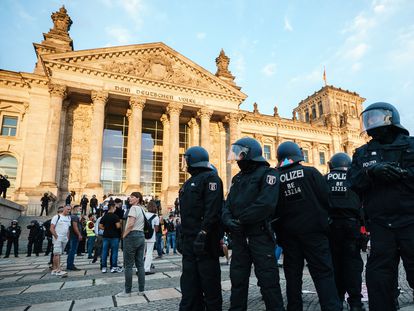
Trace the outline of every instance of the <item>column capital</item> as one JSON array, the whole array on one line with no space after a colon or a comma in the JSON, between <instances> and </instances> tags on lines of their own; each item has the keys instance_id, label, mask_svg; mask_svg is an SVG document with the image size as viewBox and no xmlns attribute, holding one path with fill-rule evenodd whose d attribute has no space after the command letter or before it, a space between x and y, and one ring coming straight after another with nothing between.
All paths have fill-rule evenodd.
<instances>
[{"instance_id":1,"label":"column capital","mask_svg":"<svg viewBox=\"0 0 414 311\"><path fill-rule=\"evenodd\" d=\"M56 84L52 83L49 83L49 92L51 96L61 97L63 99L66 97L67 93L67 89L65 85Z\"/></svg>"},{"instance_id":2,"label":"column capital","mask_svg":"<svg viewBox=\"0 0 414 311\"><path fill-rule=\"evenodd\" d=\"M108 99L109 95L107 91L97 91L93 90L91 93L91 98L93 102L93 104L97 103L101 103L106 104L106 103Z\"/></svg>"},{"instance_id":3,"label":"column capital","mask_svg":"<svg viewBox=\"0 0 414 311\"><path fill-rule=\"evenodd\" d=\"M203 118L205 118L210 119L213 114L213 110L211 110L205 107L204 107L199 110L198 109L197 115L200 119Z\"/></svg>"},{"instance_id":4,"label":"column capital","mask_svg":"<svg viewBox=\"0 0 414 311\"><path fill-rule=\"evenodd\" d=\"M133 110L136 109L143 110L145 106L146 100L146 98L141 96L131 96L129 102L130 106Z\"/></svg>"},{"instance_id":5,"label":"column capital","mask_svg":"<svg viewBox=\"0 0 414 311\"><path fill-rule=\"evenodd\" d=\"M168 106L167 107L167 112L169 115L174 114L180 114L183 107L183 104L182 104L178 102L170 102Z\"/></svg>"},{"instance_id":6,"label":"column capital","mask_svg":"<svg viewBox=\"0 0 414 311\"><path fill-rule=\"evenodd\" d=\"M225 117L225 121L226 121L231 124L231 123L235 124L233 123L238 123L240 120L242 116L238 113L236 112L234 113L230 113Z\"/></svg>"},{"instance_id":7,"label":"column capital","mask_svg":"<svg viewBox=\"0 0 414 311\"><path fill-rule=\"evenodd\" d=\"M198 126L197 120L195 118L191 118L189 122L188 123L189 128L192 129Z\"/></svg>"},{"instance_id":8,"label":"column capital","mask_svg":"<svg viewBox=\"0 0 414 311\"><path fill-rule=\"evenodd\" d=\"M221 133L225 132L225 128L223 123L222 122L218 122L217 124L219 129L220 134Z\"/></svg>"},{"instance_id":9,"label":"column capital","mask_svg":"<svg viewBox=\"0 0 414 311\"><path fill-rule=\"evenodd\" d=\"M165 114L163 114L160 119L160 120L164 126L168 124L169 124L169 119L167 115Z\"/></svg>"}]
</instances>

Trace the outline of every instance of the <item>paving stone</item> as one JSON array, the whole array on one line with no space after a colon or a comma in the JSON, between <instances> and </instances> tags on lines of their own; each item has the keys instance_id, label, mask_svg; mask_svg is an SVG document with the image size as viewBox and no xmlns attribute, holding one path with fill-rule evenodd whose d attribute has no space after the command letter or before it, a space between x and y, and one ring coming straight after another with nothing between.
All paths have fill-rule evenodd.
<instances>
[{"instance_id":1,"label":"paving stone","mask_svg":"<svg viewBox=\"0 0 414 311\"><path fill-rule=\"evenodd\" d=\"M35 269L33 270L21 270L16 273L17 275L21 275L34 274L44 273L46 272L45 269Z\"/></svg>"},{"instance_id":2,"label":"paving stone","mask_svg":"<svg viewBox=\"0 0 414 311\"><path fill-rule=\"evenodd\" d=\"M18 282L27 281L38 280L42 278L45 274L44 272L41 274L32 274L26 275L22 278L18 280Z\"/></svg>"},{"instance_id":3,"label":"paving stone","mask_svg":"<svg viewBox=\"0 0 414 311\"><path fill-rule=\"evenodd\" d=\"M76 300L75 301L73 308L73 310L91 310L110 307L114 306L112 296L104 296L102 297L97 297L84 299Z\"/></svg>"},{"instance_id":4,"label":"paving stone","mask_svg":"<svg viewBox=\"0 0 414 311\"><path fill-rule=\"evenodd\" d=\"M80 271L67 271L69 270L65 271L68 272L68 277L80 276L84 276L85 275L85 271L84 270Z\"/></svg>"},{"instance_id":5,"label":"paving stone","mask_svg":"<svg viewBox=\"0 0 414 311\"><path fill-rule=\"evenodd\" d=\"M22 306L10 307L2 308L0 305L0 311L23 311L28 307L26 306Z\"/></svg>"},{"instance_id":6,"label":"paving stone","mask_svg":"<svg viewBox=\"0 0 414 311\"><path fill-rule=\"evenodd\" d=\"M122 277L118 277L104 278L95 279L95 285L104 285L117 283L121 283L125 281L125 279L122 275Z\"/></svg>"},{"instance_id":7,"label":"paving stone","mask_svg":"<svg viewBox=\"0 0 414 311\"><path fill-rule=\"evenodd\" d=\"M17 272L15 271L7 271L3 272L0 272L0 277L6 276L10 276L15 274Z\"/></svg>"},{"instance_id":8,"label":"paving stone","mask_svg":"<svg viewBox=\"0 0 414 311\"><path fill-rule=\"evenodd\" d=\"M0 284L5 283L9 283L14 282L23 277L24 276L20 275L18 276L6 277L1 279L0 282Z\"/></svg>"},{"instance_id":9,"label":"paving stone","mask_svg":"<svg viewBox=\"0 0 414 311\"><path fill-rule=\"evenodd\" d=\"M174 288L164 288L162 289L145 291L145 295L149 301L153 301L167 299L175 298L179 298L181 297L181 293Z\"/></svg>"},{"instance_id":10,"label":"paving stone","mask_svg":"<svg viewBox=\"0 0 414 311\"><path fill-rule=\"evenodd\" d=\"M88 286L92 286L92 280L81 280L79 281L69 281L65 282L62 288L63 289L75 288Z\"/></svg>"},{"instance_id":11,"label":"paving stone","mask_svg":"<svg viewBox=\"0 0 414 311\"><path fill-rule=\"evenodd\" d=\"M137 304L147 303L147 299L146 301L145 297L136 295L136 293L132 293L132 296L130 297L120 298L116 297L117 307L128 305Z\"/></svg>"},{"instance_id":12,"label":"paving stone","mask_svg":"<svg viewBox=\"0 0 414 311\"><path fill-rule=\"evenodd\" d=\"M414 305L410 305L402 308L400 308L400 311L414 311Z\"/></svg>"},{"instance_id":13,"label":"paving stone","mask_svg":"<svg viewBox=\"0 0 414 311\"><path fill-rule=\"evenodd\" d=\"M17 295L21 293L23 291L28 288L28 286L24 286L22 287L12 287L8 289L4 290L0 290L0 296Z\"/></svg>"},{"instance_id":14,"label":"paving stone","mask_svg":"<svg viewBox=\"0 0 414 311\"><path fill-rule=\"evenodd\" d=\"M48 303L36 304L32 305L29 309L31 311L53 311L57 310L61 311L65 311L69 310L72 304L72 301L70 300L68 301L59 301Z\"/></svg>"},{"instance_id":15,"label":"paving stone","mask_svg":"<svg viewBox=\"0 0 414 311\"><path fill-rule=\"evenodd\" d=\"M86 273L86 275L93 275L102 274L101 270L87 270Z\"/></svg>"},{"instance_id":16,"label":"paving stone","mask_svg":"<svg viewBox=\"0 0 414 311\"><path fill-rule=\"evenodd\" d=\"M145 278L146 282L147 280L151 280L160 279L167 278L169 277L162 273L157 273L150 275L146 275Z\"/></svg>"},{"instance_id":17,"label":"paving stone","mask_svg":"<svg viewBox=\"0 0 414 311\"><path fill-rule=\"evenodd\" d=\"M175 277L180 277L182 273L180 272L182 271L167 271L169 272L164 272L164 274L172 278Z\"/></svg>"},{"instance_id":18,"label":"paving stone","mask_svg":"<svg viewBox=\"0 0 414 311\"><path fill-rule=\"evenodd\" d=\"M52 282L54 283L49 283L33 285L28 288L24 293L41 292L55 290L59 290L61 287L63 283L64 282Z\"/></svg>"},{"instance_id":19,"label":"paving stone","mask_svg":"<svg viewBox=\"0 0 414 311\"><path fill-rule=\"evenodd\" d=\"M231 290L231 281L229 280L225 280L227 281L223 281L222 280L221 285L223 291L227 291Z\"/></svg>"}]
</instances>

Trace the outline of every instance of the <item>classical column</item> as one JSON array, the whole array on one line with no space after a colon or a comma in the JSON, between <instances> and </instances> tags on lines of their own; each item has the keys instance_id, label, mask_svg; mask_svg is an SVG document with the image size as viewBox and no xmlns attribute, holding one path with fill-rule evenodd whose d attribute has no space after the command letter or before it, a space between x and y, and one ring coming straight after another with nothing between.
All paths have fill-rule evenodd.
<instances>
[{"instance_id":1,"label":"classical column","mask_svg":"<svg viewBox=\"0 0 414 311\"><path fill-rule=\"evenodd\" d=\"M168 206L172 206L176 197L178 196L179 184L179 119L183 104L176 102L171 102L167 107L167 112L169 116L170 120L169 150L169 161L167 162L169 166L169 174L168 194L166 200Z\"/></svg>"},{"instance_id":2,"label":"classical column","mask_svg":"<svg viewBox=\"0 0 414 311\"><path fill-rule=\"evenodd\" d=\"M65 146L64 139L66 128L66 117L68 109L69 106L71 102L70 99L65 99L62 104L61 121L59 137L58 155L57 162L57 167L56 178L58 185L59 189L62 185L62 175L64 168L63 162L64 154L64 148Z\"/></svg>"},{"instance_id":3,"label":"classical column","mask_svg":"<svg viewBox=\"0 0 414 311\"><path fill-rule=\"evenodd\" d=\"M61 114L63 101L66 96L66 86L54 84L49 84L50 100L50 104L48 124L45 143L44 154L42 177L40 186L46 188L51 191L57 193L57 190L52 190L57 188L56 177L56 173L58 154L60 132Z\"/></svg>"},{"instance_id":4,"label":"classical column","mask_svg":"<svg viewBox=\"0 0 414 311\"><path fill-rule=\"evenodd\" d=\"M127 185L126 192L140 191L141 189L140 183L141 169L141 156L142 134L142 112L144 108L146 99L144 97L132 96L129 101L130 107L129 114L128 135L127 158L126 175Z\"/></svg>"},{"instance_id":5,"label":"classical column","mask_svg":"<svg viewBox=\"0 0 414 311\"><path fill-rule=\"evenodd\" d=\"M102 150L103 138L104 125L105 113L105 106L107 102L108 98L108 92L104 91L92 91L91 95L92 101L92 107L91 126L89 148L89 174L88 182L85 188L92 189L97 189L93 194L95 194L99 197L102 191L100 180L101 174Z\"/></svg>"},{"instance_id":6,"label":"classical column","mask_svg":"<svg viewBox=\"0 0 414 311\"><path fill-rule=\"evenodd\" d=\"M219 156L219 175L221 178L223 182L223 186L224 194L226 195L228 190L227 187L227 161L226 156L227 158L226 147L226 131L223 123L222 122L218 122L219 134L220 135L219 142L220 151Z\"/></svg>"},{"instance_id":7,"label":"classical column","mask_svg":"<svg viewBox=\"0 0 414 311\"><path fill-rule=\"evenodd\" d=\"M165 207L167 204L167 192L169 185L169 152L170 130L170 122L168 116L165 114L163 114L160 119L163 125L163 144L162 153L163 151L162 160L162 176L161 193L161 197L162 207Z\"/></svg>"},{"instance_id":8,"label":"classical column","mask_svg":"<svg viewBox=\"0 0 414 311\"><path fill-rule=\"evenodd\" d=\"M237 113L231 113L226 117L226 121L230 124L229 125L230 147L235 141L237 141L239 137L239 125L240 115ZM231 166L231 174L230 178L239 172L239 169L236 163L232 163Z\"/></svg>"},{"instance_id":9,"label":"classical column","mask_svg":"<svg viewBox=\"0 0 414 311\"><path fill-rule=\"evenodd\" d=\"M199 131L200 131L198 123L196 119L192 117L188 123L190 134L189 147L198 146L199 146L199 138L200 134Z\"/></svg>"},{"instance_id":10,"label":"classical column","mask_svg":"<svg viewBox=\"0 0 414 311\"><path fill-rule=\"evenodd\" d=\"M197 114L201 121L201 146L207 150L208 151L210 151L210 119L213 113L213 111L207 108L204 107L199 110Z\"/></svg>"},{"instance_id":11,"label":"classical column","mask_svg":"<svg viewBox=\"0 0 414 311\"><path fill-rule=\"evenodd\" d=\"M313 142L312 145L312 154L313 160L312 158L313 164L313 166L318 166L319 164L319 162L317 160L319 159L318 148L319 144L315 142Z\"/></svg>"}]
</instances>

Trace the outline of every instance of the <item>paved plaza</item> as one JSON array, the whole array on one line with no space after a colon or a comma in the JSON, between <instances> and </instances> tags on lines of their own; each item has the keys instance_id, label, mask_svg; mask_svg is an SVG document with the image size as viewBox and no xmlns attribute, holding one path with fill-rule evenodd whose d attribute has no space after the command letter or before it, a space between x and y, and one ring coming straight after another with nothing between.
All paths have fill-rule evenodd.
<instances>
[{"instance_id":1,"label":"paved plaza","mask_svg":"<svg viewBox=\"0 0 414 311\"><path fill-rule=\"evenodd\" d=\"M0 259L0 310L19 311L28 310L32 311L37 310L104 310L177 310L181 296L179 282L181 267L181 255L168 255L159 260L154 260L156 274L146 276L146 287L145 296L133 296L129 298L115 298L116 294L123 290L124 273L101 273L98 264L93 264L85 257L76 257L74 264L83 271L70 272L66 278L61 278L51 275L47 264L49 257L43 256L26 258L23 254L18 258ZM320 310L316 293L307 269L305 269L303 289L304 310ZM252 271L249 293L249 310L265 310L253 271ZM222 272L223 310L228 309L230 293L229 267L222 258L221 263ZM400 303L404 311L414 310L414 306L409 304L412 300L412 293L405 280L405 274L401 270L400 283L403 292L400 297ZM281 271L281 284L284 292L285 284L283 271ZM133 292L138 291L136 276L134 280ZM66 256L62 257L62 262L66 262ZM122 263L122 254L120 253L120 259Z\"/></svg>"}]
</instances>

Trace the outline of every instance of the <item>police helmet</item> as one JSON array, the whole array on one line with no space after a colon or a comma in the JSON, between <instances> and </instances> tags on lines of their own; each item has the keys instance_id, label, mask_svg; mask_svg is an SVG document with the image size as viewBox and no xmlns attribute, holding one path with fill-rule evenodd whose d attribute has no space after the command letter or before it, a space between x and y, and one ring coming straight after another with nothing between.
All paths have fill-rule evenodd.
<instances>
[{"instance_id":1,"label":"police helmet","mask_svg":"<svg viewBox=\"0 0 414 311\"><path fill-rule=\"evenodd\" d=\"M342 153L337 153L333 155L328 163L329 169L332 170L338 170L347 171L350 167L352 162L350 157L348 154L344 153L340 152Z\"/></svg>"},{"instance_id":2,"label":"police helmet","mask_svg":"<svg viewBox=\"0 0 414 311\"><path fill-rule=\"evenodd\" d=\"M12 220L11 222L12 226L14 224L16 224L17 226L18 222L17 220Z\"/></svg>"},{"instance_id":3,"label":"police helmet","mask_svg":"<svg viewBox=\"0 0 414 311\"><path fill-rule=\"evenodd\" d=\"M190 147L184 154L182 159L182 163L181 167L183 171L186 171L187 167L193 167L191 168L202 167L212 169L210 164L209 161L209 155L207 151L202 147L198 146L193 146L195 147Z\"/></svg>"},{"instance_id":4,"label":"police helmet","mask_svg":"<svg viewBox=\"0 0 414 311\"><path fill-rule=\"evenodd\" d=\"M388 103L382 102L377 102L368 106L361 114L362 118L364 131L367 131L375 128L389 126L393 126L397 128L402 132L407 135L409 135L409 131L400 124L400 118L398 110L392 105Z\"/></svg>"},{"instance_id":5,"label":"police helmet","mask_svg":"<svg viewBox=\"0 0 414 311\"><path fill-rule=\"evenodd\" d=\"M295 143L291 141L286 141L279 145L277 152L278 166L281 167L287 166L304 160L303 154L301 148Z\"/></svg>"},{"instance_id":6,"label":"police helmet","mask_svg":"<svg viewBox=\"0 0 414 311\"><path fill-rule=\"evenodd\" d=\"M265 158L262 155L262 148L260 144L254 139L249 137L245 137L240 139L233 143L230 149L228 157L228 161L233 161L250 160L256 162L267 162Z\"/></svg>"}]
</instances>

